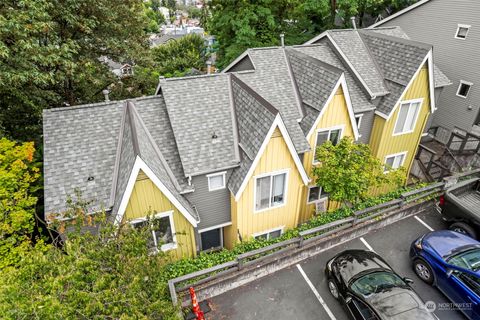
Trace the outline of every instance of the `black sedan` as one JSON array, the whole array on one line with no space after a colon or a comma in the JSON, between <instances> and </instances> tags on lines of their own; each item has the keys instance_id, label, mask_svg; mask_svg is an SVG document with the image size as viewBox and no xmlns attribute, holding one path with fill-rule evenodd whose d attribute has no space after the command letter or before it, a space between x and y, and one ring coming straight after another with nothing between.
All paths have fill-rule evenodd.
<instances>
[{"instance_id":1,"label":"black sedan","mask_svg":"<svg viewBox=\"0 0 480 320\"><path fill-rule=\"evenodd\" d=\"M392 269L380 256L373 252L362 250L348 250L340 253L328 261L325 272L331 294L342 303L353 319L368 320L372 319L409 320L413 319L420 320L435 319L433 314L426 309L423 302L409 285L413 280L400 277Z\"/></svg>"}]
</instances>

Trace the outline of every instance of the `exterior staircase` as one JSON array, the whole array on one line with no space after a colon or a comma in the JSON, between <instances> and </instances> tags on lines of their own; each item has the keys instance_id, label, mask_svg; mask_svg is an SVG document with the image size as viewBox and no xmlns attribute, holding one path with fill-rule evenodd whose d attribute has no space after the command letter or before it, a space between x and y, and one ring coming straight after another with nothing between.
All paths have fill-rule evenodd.
<instances>
[{"instance_id":1,"label":"exterior staircase","mask_svg":"<svg viewBox=\"0 0 480 320\"><path fill-rule=\"evenodd\" d=\"M431 127L428 136L423 138L419 146L411 172L416 177L430 182L439 181L445 176L469 170L480 167L480 157L479 153L480 147L480 137L472 133L452 132L442 127Z\"/></svg>"}]
</instances>

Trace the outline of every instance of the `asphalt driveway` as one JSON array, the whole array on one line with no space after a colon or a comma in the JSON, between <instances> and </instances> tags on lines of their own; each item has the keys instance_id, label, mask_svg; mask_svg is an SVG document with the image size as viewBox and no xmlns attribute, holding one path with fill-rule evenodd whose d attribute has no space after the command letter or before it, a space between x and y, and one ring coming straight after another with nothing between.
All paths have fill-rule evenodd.
<instances>
[{"instance_id":1,"label":"asphalt driveway","mask_svg":"<svg viewBox=\"0 0 480 320\"><path fill-rule=\"evenodd\" d=\"M450 302L438 290L427 285L420 280L412 270L409 258L409 247L412 241L421 235L431 230L438 230L447 228L445 224L437 213L432 210L400 221L364 236L336 246L329 249L312 258L287 268L209 300L212 311L207 314L207 319L275 320L310 319L341 320L348 319L347 314L339 303L329 293L323 272L326 262L337 253L347 249L372 249L386 259L399 275L411 278L415 281L412 286L424 301L432 301L438 304ZM453 310L436 310L435 315L440 319L450 320L465 319L460 312Z\"/></svg>"}]
</instances>

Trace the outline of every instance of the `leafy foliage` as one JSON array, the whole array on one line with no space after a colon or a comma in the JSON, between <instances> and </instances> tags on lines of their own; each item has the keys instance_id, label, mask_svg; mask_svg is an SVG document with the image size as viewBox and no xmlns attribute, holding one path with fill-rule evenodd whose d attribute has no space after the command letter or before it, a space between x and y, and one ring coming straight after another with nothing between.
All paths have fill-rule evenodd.
<instances>
[{"instance_id":1,"label":"leafy foliage","mask_svg":"<svg viewBox=\"0 0 480 320\"><path fill-rule=\"evenodd\" d=\"M62 250L50 245L37 246L24 256L15 268L11 267L4 269L0 274L0 313L2 317L16 319L178 319L177 310L171 303L168 288L162 270L171 259L162 252L154 255L148 253L147 244L151 231L147 228L138 230L123 226L118 230L106 220L104 213L94 217L83 214L82 205L72 208L77 214L76 219L67 225L66 232L68 236ZM81 232L81 227L95 225L99 233Z\"/></svg>"},{"instance_id":2,"label":"leafy foliage","mask_svg":"<svg viewBox=\"0 0 480 320\"><path fill-rule=\"evenodd\" d=\"M373 188L385 185L391 185L397 188L403 183L406 175L404 170L391 170L387 173L384 173L384 166L377 158L372 155L369 145L363 144L355 144L352 139L348 137L343 137L337 145L333 145L329 140L317 148L315 155L316 159L321 164L313 168L313 173L317 185L322 187L329 195L330 200L355 204L367 198L369 191Z\"/></svg>"},{"instance_id":3,"label":"leafy foliage","mask_svg":"<svg viewBox=\"0 0 480 320\"><path fill-rule=\"evenodd\" d=\"M206 46L203 38L196 34L189 34L176 40L172 40L162 45L156 47L152 49L152 55L156 72L166 77L183 76L193 68L197 69L201 69L205 68L206 60Z\"/></svg>"},{"instance_id":4,"label":"leafy foliage","mask_svg":"<svg viewBox=\"0 0 480 320\"><path fill-rule=\"evenodd\" d=\"M140 63L148 44L145 31L148 23L142 2L135 0L112 1L108 0L74 0L70 1L56 0L26 0L22 1L7 0L0 2L0 97L0 127L8 137L24 141L39 139L41 132L41 113L44 108L93 102L103 99L101 91L117 79L99 59L102 56L107 56L116 61L133 61Z\"/></svg>"},{"instance_id":5,"label":"leafy foliage","mask_svg":"<svg viewBox=\"0 0 480 320\"><path fill-rule=\"evenodd\" d=\"M146 31L149 32L154 33L159 32L160 28L161 25L165 23L165 18L159 9L161 6L161 1L159 0L148 0L144 2L145 12L145 16L149 18L149 22Z\"/></svg>"},{"instance_id":6,"label":"leafy foliage","mask_svg":"<svg viewBox=\"0 0 480 320\"><path fill-rule=\"evenodd\" d=\"M37 198L33 196L34 190L33 185L39 177L39 171L34 162L34 146L32 142L20 144L17 144L4 138L0 139L0 250L0 270L7 266L14 265L19 261L23 253L27 252L30 248L32 244L32 236L35 224L34 217Z\"/></svg>"}]
</instances>

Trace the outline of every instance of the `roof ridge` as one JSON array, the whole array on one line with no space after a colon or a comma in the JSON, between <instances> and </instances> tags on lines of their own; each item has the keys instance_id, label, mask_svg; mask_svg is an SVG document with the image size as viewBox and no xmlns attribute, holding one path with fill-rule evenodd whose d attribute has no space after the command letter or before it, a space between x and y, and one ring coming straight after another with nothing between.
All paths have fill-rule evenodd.
<instances>
[{"instance_id":1,"label":"roof ridge","mask_svg":"<svg viewBox=\"0 0 480 320\"><path fill-rule=\"evenodd\" d=\"M225 74L223 73L210 73L212 74L207 74L191 76L175 77L169 78L165 78L164 81L167 82L179 81L186 80L193 80L201 78L212 78L220 76L225 76Z\"/></svg>"},{"instance_id":2,"label":"roof ridge","mask_svg":"<svg viewBox=\"0 0 480 320\"><path fill-rule=\"evenodd\" d=\"M255 99L273 115L275 115L279 114L279 110L277 109L269 102L258 93L249 86L235 75L231 73L231 80L235 82L241 87L254 97Z\"/></svg>"},{"instance_id":3,"label":"roof ridge","mask_svg":"<svg viewBox=\"0 0 480 320\"><path fill-rule=\"evenodd\" d=\"M408 45L420 47L426 50L431 50L433 47L433 45L409 39L402 38L384 34L382 33L375 32L375 29L361 29L363 30L358 30L362 33L367 36L376 37Z\"/></svg>"},{"instance_id":4,"label":"roof ridge","mask_svg":"<svg viewBox=\"0 0 480 320\"><path fill-rule=\"evenodd\" d=\"M98 107L107 106L116 104L120 106L123 103L125 103L132 100L134 101L138 101L147 100L158 98L158 95L150 95L148 96L144 96L133 98L119 100L103 101L91 103L75 105L74 106L62 107L57 107L46 109L43 110L44 114L46 112L61 112L79 109L84 109Z\"/></svg>"},{"instance_id":5,"label":"roof ridge","mask_svg":"<svg viewBox=\"0 0 480 320\"><path fill-rule=\"evenodd\" d=\"M130 111L138 120L142 128L147 136L148 142L150 143L162 164L176 190L180 192L182 189L168 163L164 157L158 146L155 142L148 129L143 121L143 120L136 109L135 104L131 103ZM133 124L133 131L137 130ZM139 150L139 156L142 157L142 156ZM137 134L135 131L134 135L136 136ZM137 143L138 145L138 138Z\"/></svg>"},{"instance_id":6,"label":"roof ridge","mask_svg":"<svg viewBox=\"0 0 480 320\"><path fill-rule=\"evenodd\" d=\"M367 54L369 55L375 66L377 70L377 71L380 75L384 86L388 91L383 93L385 94L384 95L391 93L389 91L390 89L385 81L385 76L381 68L371 50L368 44L366 43L364 38L363 37L362 33L357 31L356 33L365 47L366 49Z\"/></svg>"},{"instance_id":7,"label":"roof ridge","mask_svg":"<svg viewBox=\"0 0 480 320\"><path fill-rule=\"evenodd\" d=\"M284 57L286 61L289 78L290 78L294 88L294 92L300 114L300 119L304 118L306 115L306 111L302 103L303 99L300 92L296 78L292 69L292 68L289 55L288 55L291 50L294 50L289 48L287 49L284 48L283 53Z\"/></svg>"},{"instance_id":8,"label":"roof ridge","mask_svg":"<svg viewBox=\"0 0 480 320\"><path fill-rule=\"evenodd\" d=\"M323 61L314 57L297 50L291 49L286 49L288 50L290 54L294 54L301 58L308 60L311 62L316 64L335 73L339 73L340 74L344 73L344 70L343 70Z\"/></svg>"}]
</instances>

